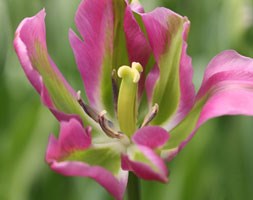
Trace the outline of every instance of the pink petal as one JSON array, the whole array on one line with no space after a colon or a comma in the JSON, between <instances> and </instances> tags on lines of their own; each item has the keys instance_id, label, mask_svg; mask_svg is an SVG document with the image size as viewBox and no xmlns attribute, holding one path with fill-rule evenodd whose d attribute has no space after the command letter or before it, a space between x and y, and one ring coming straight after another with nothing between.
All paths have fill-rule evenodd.
<instances>
[{"instance_id":1,"label":"pink petal","mask_svg":"<svg viewBox=\"0 0 253 200\"><path fill-rule=\"evenodd\" d=\"M127 154L122 155L122 168L125 170L133 171L138 177L148 180L155 180L163 182L168 182L168 177L167 179L168 174L166 166L161 158L155 154L153 150L145 146L139 145L138 146L136 151L138 151L144 155L147 160L149 160L149 164L142 162L138 160L135 160L134 155L135 152L134 153L130 152Z\"/></svg>"},{"instance_id":2,"label":"pink petal","mask_svg":"<svg viewBox=\"0 0 253 200\"><path fill-rule=\"evenodd\" d=\"M133 11L136 12L140 13L144 13L144 9L142 5L141 5L139 1L133 1L135 2L131 2L130 6Z\"/></svg>"},{"instance_id":3,"label":"pink petal","mask_svg":"<svg viewBox=\"0 0 253 200\"><path fill-rule=\"evenodd\" d=\"M203 96L213 83L211 84L210 85L210 80L214 81L218 79L216 78L212 78L212 76L219 76L218 80L219 79L221 80L232 79L229 77L234 76L233 80L234 79L238 79L247 81L247 77L240 76L240 73L253 73L253 60L250 58L242 56L235 51L233 50L227 50L219 54L211 60L206 69L205 72L203 80L202 85L198 93L198 97ZM230 73L230 75L225 75L225 73ZM224 73L224 75L221 74Z\"/></svg>"},{"instance_id":4,"label":"pink petal","mask_svg":"<svg viewBox=\"0 0 253 200\"><path fill-rule=\"evenodd\" d=\"M164 129L160 127L156 126L147 126L140 129L133 135L132 139L135 144L140 145L146 146L152 149L155 149L161 147L168 141L169 137L169 133Z\"/></svg>"},{"instance_id":5,"label":"pink petal","mask_svg":"<svg viewBox=\"0 0 253 200\"><path fill-rule=\"evenodd\" d=\"M59 140L59 144L63 152L71 152L74 150L83 150L88 148L91 144L91 128L88 128L84 129L80 123L80 122L74 119L72 119L68 122L62 122L61 125Z\"/></svg>"},{"instance_id":6,"label":"pink petal","mask_svg":"<svg viewBox=\"0 0 253 200\"><path fill-rule=\"evenodd\" d=\"M147 39L146 38L135 18L131 9L133 9L133 10L137 9L137 10L141 8L137 6L140 4L131 4L131 8L128 5L126 8L124 20L124 31L125 31L127 47L129 55L129 59L131 63L134 62L138 62L143 66L144 70L144 71L150 57L152 50ZM141 73L141 78L139 82L139 88L138 86L139 91L139 95L140 97L144 89L145 79L145 73Z\"/></svg>"},{"instance_id":7,"label":"pink petal","mask_svg":"<svg viewBox=\"0 0 253 200\"><path fill-rule=\"evenodd\" d=\"M115 2L111 0L91 0L87 1L82 1L76 14L76 25L82 37L81 39L71 30L69 33L70 42L73 49L78 67L83 79L86 93L90 104L100 110L104 109L109 110L106 107L108 103L113 104L111 79L110 79L112 69L117 69L122 65L131 65L131 62L140 62L144 68L147 63L151 53L151 48L145 36L135 19L132 12L131 8L135 10L141 10L139 4L132 5L128 5L127 1ZM145 78L143 74L140 83L139 92L140 96L144 88L144 82Z\"/></svg>"},{"instance_id":8,"label":"pink petal","mask_svg":"<svg viewBox=\"0 0 253 200\"><path fill-rule=\"evenodd\" d=\"M209 94L208 101L206 101L205 105L202 109L198 124L202 124L210 118L223 115L235 115L239 114L248 115L253 115L253 102L251 101L253 85L253 59L239 55L237 52L229 50L230 51L225 51L216 56L209 64L205 72L203 82L197 96L197 101L204 97L204 95Z\"/></svg>"},{"instance_id":9,"label":"pink petal","mask_svg":"<svg viewBox=\"0 0 253 200\"><path fill-rule=\"evenodd\" d=\"M171 159L185 146L194 135L198 128L209 119L224 115L246 115L253 116L253 59L244 57L233 51L224 51L218 55L211 61L206 69L202 85L198 93L195 105L189 114L175 129L171 131L171 137L168 143L168 149L162 153L169 159ZM189 125L188 130L181 128L186 126Z\"/></svg>"},{"instance_id":10,"label":"pink petal","mask_svg":"<svg viewBox=\"0 0 253 200\"><path fill-rule=\"evenodd\" d=\"M47 148L46 156L45 158L46 162L50 164L60 157L60 151L58 141L53 134L49 136L49 140Z\"/></svg>"},{"instance_id":11,"label":"pink petal","mask_svg":"<svg viewBox=\"0 0 253 200\"><path fill-rule=\"evenodd\" d=\"M124 192L126 187L128 174L127 172L122 172L121 176L117 179L109 172L101 167L97 166L92 167L84 163L80 162L59 162L55 161L50 165L51 169L57 172L66 176L74 176L89 177L95 180L107 190L114 198L118 200L122 200L123 198Z\"/></svg>"},{"instance_id":12,"label":"pink petal","mask_svg":"<svg viewBox=\"0 0 253 200\"><path fill-rule=\"evenodd\" d=\"M70 42L73 49L78 67L84 82L85 90L91 106L95 107L99 110L103 109L102 108L101 101L101 92L100 90L102 78L104 76L103 71L103 67L111 68L113 66L103 66L105 61L105 57L109 57L112 51L113 39L112 30L113 32L113 15L112 0L90 0L88 1L82 1L77 11L75 21L78 29L84 41L83 41L76 36L73 31L70 31L69 36ZM110 79L110 73L109 76Z\"/></svg>"},{"instance_id":13,"label":"pink petal","mask_svg":"<svg viewBox=\"0 0 253 200\"><path fill-rule=\"evenodd\" d=\"M169 120L163 122L168 130L172 128L182 120L184 116L188 113L192 106L194 101L194 97L195 93L193 83L192 84L193 71L191 62L191 58L187 54L187 44L186 42L190 24L186 17L182 17L168 9L162 8L158 8L153 11L149 13L143 14L142 13L142 17L147 33L157 64L158 68L161 68L164 64L164 56L166 57L168 52L171 47L173 36L177 30L180 25L176 21L184 21L183 25L182 40L182 47L179 66L172 66L178 68L179 74L178 83L174 83L175 87L180 84L180 98L178 107L173 117ZM146 88L148 96L150 102L154 96L155 86L159 77L159 69L151 72L146 81ZM159 105L164 111L160 112L166 112L167 107L163 105L167 100L160 99L160 102L152 102L154 103L158 103ZM173 100L175 95L171 94L170 101ZM165 94L169 92L174 88L170 88L170 91L164 91ZM168 113L167 120L170 117L169 112ZM167 71L172 70L168 68Z\"/></svg>"},{"instance_id":14,"label":"pink petal","mask_svg":"<svg viewBox=\"0 0 253 200\"><path fill-rule=\"evenodd\" d=\"M145 82L145 87L147 95L149 102L152 102L152 97L154 90L156 82L159 77L160 73L159 68L157 65L158 64L155 64L148 74Z\"/></svg>"},{"instance_id":15,"label":"pink petal","mask_svg":"<svg viewBox=\"0 0 253 200\"><path fill-rule=\"evenodd\" d=\"M50 70L51 76L56 79L64 88L69 98L75 99L75 93L73 89L69 85L64 78L54 63L51 59L47 52L46 39L46 33L44 19L46 14L44 9L36 15L32 17L24 19L20 24L17 29L15 34L14 45L17 54L24 71L27 77L31 83L40 95L43 103L45 105L56 115L57 119L62 120L68 119L74 116L72 113L66 114L62 110L57 108L52 100L51 96L48 90L43 81L44 78L50 77L50 75L46 75L49 77L44 77L39 73L37 69L37 64L33 60L38 58L42 55L38 55L38 50L36 50L36 45L40 46L43 55L45 55L45 59L48 63ZM75 118L79 118L76 114Z\"/></svg>"},{"instance_id":16,"label":"pink petal","mask_svg":"<svg viewBox=\"0 0 253 200\"><path fill-rule=\"evenodd\" d=\"M51 163L52 160L62 159L61 158L76 150L84 150L90 147L91 143L91 128L83 128L80 122L73 118L74 119L70 119L70 121L66 122L65 121L61 122L61 127L59 136L59 140L57 140L52 134L49 138L49 142L46 155L46 161L50 163Z\"/></svg>"},{"instance_id":17,"label":"pink petal","mask_svg":"<svg viewBox=\"0 0 253 200\"><path fill-rule=\"evenodd\" d=\"M75 119L71 119L70 121L66 122L61 122L61 127L58 141L54 136L50 135L49 142L46 154L46 162L50 165L51 169L57 172L66 176L76 176L89 177L94 179L106 189L117 199L122 199L126 186L127 182L128 172L122 170L119 166L114 173L94 163L94 157L91 157L95 154L81 154L89 152L90 148L94 148L91 143L91 128L83 128L80 122ZM104 151L104 158L101 157L101 152L96 159L101 159L106 161L108 163L116 160L105 160L111 158L110 155L105 155L108 151ZM118 154L118 164L120 164L120 157ZM92 163L90 164L84 162L87 161ZM87 156L85 161L85 155Z\"/></svg>"}]
</instances>

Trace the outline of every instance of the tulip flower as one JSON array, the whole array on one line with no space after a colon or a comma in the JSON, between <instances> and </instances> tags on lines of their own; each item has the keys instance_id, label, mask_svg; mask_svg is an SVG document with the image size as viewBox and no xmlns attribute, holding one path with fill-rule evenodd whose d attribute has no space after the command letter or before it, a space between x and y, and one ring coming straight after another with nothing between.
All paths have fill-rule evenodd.
<instances>
[{"instance_id":1,"label":"tulip flower","mask_svg":"<svg viewBox=\"0 0 253 200\"><path fill-rule=\"evenodd\" d=\"M165 162L169 161L179 153L192 137L200 126L209 119L223 115L253 115L253 59L242 56L232 50L224 51L212 59L206 69L201 87L196 95L192 81L193 70L190 58L187 54L187 39L190 23L187 17L183 17L166 8L158 8L146 14L137 0L83 0L76 13L75 21L80 37L73 30L69 30L69 40L84 84L86 101L78 90L74 90L65 79L49 55L46 43L45 16L45 10L40 11L37 15L24 19L16 30L14 42L15 49L26 76L39 94L44 105L50 109L53 114L60 122L60 131L58 139L53 135L50 136L46 156L46 161L52 170L67 176L77 176L93 178L117 199L122 199L127 185L129 171L139 178L164 182L168 182L168 172Z\"/></svg>"}]
</instances>

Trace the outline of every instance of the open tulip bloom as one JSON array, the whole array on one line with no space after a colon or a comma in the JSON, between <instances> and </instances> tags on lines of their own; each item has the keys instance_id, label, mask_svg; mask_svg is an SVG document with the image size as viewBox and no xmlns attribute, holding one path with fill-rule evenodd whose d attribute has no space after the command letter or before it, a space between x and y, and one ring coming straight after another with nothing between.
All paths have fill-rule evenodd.
<instances>
[{"instance_id":1,"label":"open tulip bloom","mask_svg":"<svg viewBox=\"0 0 253 200\"><path fill-rule=\"evenodd\" d=\"M192 78L193 73L191 59L187 54L187 36L190 24L187 18L181 16L166 8L158 8L147 14L136 0L82 0L76 14L75 21L80 37L70 30L69 38L84 85L86 100L79 91L75 91L64 78L48 54L46 42L45 17L45 10L40 11L37 15L24 19L16 30L14 43L15 49L26 76L39 94L44 105L48 107L60 123L60 131L58 139L54 136L50 136L46 154L46 161L52 170L67 176L79 176L93 178L117 199L122 199L126 188L129 170L139 178L164 182L168 182L168 172L165 162L170 160L177 155L188 142L202 124L211 118L223 115L253 115L253 59L242 56L232 50L224 51L211 60L205 71L203 81L199 91L195 94Z\"/></svg>"}]
</instances>

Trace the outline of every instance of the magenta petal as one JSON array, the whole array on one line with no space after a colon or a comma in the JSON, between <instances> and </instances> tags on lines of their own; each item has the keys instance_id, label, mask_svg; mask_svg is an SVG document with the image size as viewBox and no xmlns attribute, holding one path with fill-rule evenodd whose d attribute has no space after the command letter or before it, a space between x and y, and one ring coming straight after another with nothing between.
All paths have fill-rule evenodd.
<instances>
[{"instance_id":1,"label":"magenta petal","mask_svg":"<svg viewBox=\"0 0 253 200\"><path fill-rule=\"evenodd\" d=\"M167 150L162 153L169 159L173 158L189 141L192 138L199 127L208 120L212 118L224 115L246 115L253 116L253 59L241 56L236 51L224 51L215 57L209 64L205 72L204 78L200 90L199 90L195 104L193 108L181 123L171 131L171 137L168 143Z\"/></svg>"},{"instance_id":2,"label":"magenta petal","mask_svg":"<svg viewBox=\"0 0 253 200\"><path fill-rule=\"evenodd\" d=\"M120 168L120 156L118 156L118 163L119 168L113 173L97 164L96 160L101 160L103 161L107 159L106 155L103 158L99 156L96 158L94 157L95 153L89 154L94 148L91 143L91 128L83 128L80 122L75 119L71 119L70 121L66 122L61 122L61 127L58 141L53 135L50 136L47 150L46 155L46 162L50 165L51 169L57 172L67 176L78 176L89 177L94 179L109 191L115 198L119 200L123 198L124 191L126 187L128 173ZM111 165L110 160L106 162ZM90 164L84 162L89 160ZM112 163L116 160L111 160ZM106 153L109 151L103 151ZM101 153L98 155L102 155ZM113 164L117 165L117 163Z\"/></svg>"},{"instance_id":3,"label":"magenta petal","mask_svg":"<svg viewBox=\"0 0 253 200\"><path fill-rule=\"evenodd\" d=\"M118 180L109 172L101 167L97 166L92 167L84 163L80 162L57 162L55 161L50 165L51 169L57 172L66 176L74 176L89 177L96 180L101 185L118 200L122 200L126 186L127 182L127 172L124 172L122 177Z\"/></svg>"},{"instance_id":4,"label":"magenta petal","mask_svg":"<svg viewBox=\"0 0 253 200\"><path fill-rule=\"evenodd\" d=\"M88 148L91 144L91 128L88 128L84 129L80 123L80 122L74 119L72 119L68 122L62 122L61 125L59 141L59 144L63 152L70 152L73 150L82 150Z\"/></svg>"},{"instance_id":5,"label":"magenta petal","mask_svg":"<svg viewBox=\"0 0 253 200\"><path fill-rule=\"evenodd\" d=\"M110 78L112 69L118 69L122 65L131 65L131 62L140 62L144 68L147 63L151 53L151 48L149 43L134 17L130 6L124 1L118 2L111 0L91 0L87 1L82 1L76 14L75 23L81 35L81 39L72 31L70 31L69 36L70 42L73 49L78 67L84 82L85 90L91 106L99 108L97 110L105 109L110 98L112 98L112 91L108 87L103 86L106 84L110 84ZM139 94L141 94L144 88L144 82L145 78L143 74L141 78L139 90ZM131 4L133 10L141 10L140 4ZM122 24L117 21L122 21Z\"/></svg>"},{"instance_id":6,"label":"magenta petal","mask_svg":"<svg viewBox=\"0 0 253 200\"><path fill-rule=\"evenodd\" d=\"M188 56L187 51L187 46L186 39L187 41L188 32L190 27L190 23L189 22L184 24L183 41L182 52L180 62L179 76L180 82L181 97L179 107L172 122L168 123L167 128L169 130L181 121L189 111L193 105L194 103L195 91L193 83L192 84L193 74L192 61L190 56Z\"/></svg>"},{"instance_id":7,"label":"magenta petal","mask_svg":"<svg viewBox=\"0 0 253 200\"><path fill-rule=\"evenodd\" d=\"M49 140L47 148L46 156L45 159L47 163L52 164L50 163L54 162L54 160L58 159L58 158L60 155L60 151L58 141L53 134L49 136Z\"/></svg>"},{"instance_id":8,"label":"magenta petal","mask_svg":"<svg viewBox=\"0 0 253 200\"><path fill-rule=\"evenodd\" d=\"M202 109L198 124L201 124L210 118L223 115L234 115L238 114L249 115L253 115L253 104L252 100L253 92L253 59L239 55L237 52L229 50L230 51L225 51L216 56L209 64L205 72L204 79L201 87L199 91L197 96L197 100L199 100L209 93L208 99Z\"/></svg>"},{"instance_id":9,"label":"magenta petal","mask_svg":"<svg viewBox=\"0 0 253 200\"><path fill-rule=\"evenodd\" d=\"M45 85L44 78L53 79L63 88L65 97L67 97L70 99L75 99L76 94L75 92L66 81L52 60L48 54L47 50L46 41L46 33L44 19L46 14L44 9L36 15L32 17L24 19L20 24L17 29L15 35L14 43L14 47L24 71L27 77L36 90L41 95L41 99L44 105L46 105L55 115L58 120L67 120L75 116L70 112L68 114L61 109L57 107L53 101L52 97L49 92L47 87ZM44 63L35 63L40 61L35 59L43 59ZM43 75L38 71L42 70L45 74ZM59 100L61 95L59 90L58 99ZM37 69L40 64L40 70ZM76 114L75 118L79 118ZM45 64L45 66L42 65Z\"/></svg>"},{"instance_id":10,"label":"magenta petal","mask_svg":"<svg viewBox=\"0 0 253 200\"><path fill-rule=\"evenodd\" d=\"M198 98L199 98L204 95L205 95L206 91L210 89L214 84L222 81L231 80L238 80L247 82L251 82L252 81L247 79L249 78L243 76L248 75L250 80L250 76L252 72L253 74L253 59L246 57L242 56L235 51L233 50L227 50L222 52L212 59L206 68L204 76L201 87L198 93Z\"/></svg>"},{"instance_id":11,"label":"magenta petal","mask_svg":"<svg viewBox=\"0 0 253 200\"><path fill-rule=\"evenodd\" d=\"M132 2L131 2L130 6L133 11L136 12L140 13L144 13L144 8L143 7L138 0L136 2L136 0Z\"/></svg>"},{"instance_id":12,"label":"magenta petal","mask_svg":"<svg viewBox=\"0 0 253 200\"><path fill-rule=\"evenodd\" d=\"M52 134L49 138L49 142L46 155L46 161L50 163L52 160L56 160L61 158L75 150L83 150L88 148L91 144L91 128L83 128L80 122L73 118L70 121L66 122L61 122L61 127L59 136L59 140L57 140Z\"/></svg>"},{"instance_id":13,"label":"magenta petal","mask_svg":"<svg viewBox=\"0 0 253 200\"><path fill-rule=\"evenodd\" d=\"M33 17L24 19L20 24L16 31L15 35L14 46L24 70L28 78L37 91L40 93L43 88L41 76L39 74L34 68L33 64L31 62L30 58L35 51L35 47L34 43L39 42L45 49L47 51L46 43L45 26L44 20L46 15L44 8L43 10ZM64 83L71 93L75 95L75 91L71 88L62 75L51 59L49 58L53 69L58 76ZM45 100L45 102L49 103L49 100ZM49 98L49 94L44 94L47 95Z\"/></svg>"},{"instance_id":14,"label":"magenta petal","mask_svg":"<svg viewBox=\"0 0 253 200\"><path fill-rule=\"evenodd\" d=\"M135 148L132 153L131 151L133 150L128 151L128 154L126 154L122 155L122 168L125 170L133 171L138 177L148 180L155 180L163 182L167 182L168 180L167 175L168 177L168 172L165 164L163 160L151 149L145 146L139 145L133 148ZM136 155L142 154L142 157L144 157L144 160L135 157L140 157Z\"/></svg>"},{"instance_id":15,"label":"magenta petal","mask_svg":"<svg viewBox=\"0 0 253 200\"><path fill-rule=\"evenodd\" d=\"M149 43L141 29L134 16L134 14L131 9L136 9L137 9L139 4L135 3L131 4L131 8L127 5L124 18L124 29L126 37L126 40L129 57L130 62L138 62L143 66L144 70L144 72L149 59L152 52L152 50ZM139 95L141 95L143 91L144 87L145 79L145 73L141 73L141 78L139 82ZM141 8L140 6L139 9Z\"/></svg>"},{"instance_id":16,"label":"magenta petal","mask_svg":"<svg viewBox=\"0 0 253 200\"><path fill-rule=\"evenodd\" d=\"M182 17L170 10L165 8L158 8L148 13L145 13L141 14L147 33L151 47L153 51L156 61L160 62L159 61L161 56L166 50L167 45L170 41L170 33L174 31L172 28L174 27L169 27L168 22L170 18L182 18Z\"/></svg>"},{"instance_id":17,"label":"magenta petal","mask_svg":"<svg viewBox=\"0 0 253 200\"><path fill-rule=\"evenodd\" d=\"M78 29L84 41L80 39L71 31L69 35L70 42L73 49L78 67L84 82L85 90L91 106L95 107L99 110L102 109L100 104L102 96L100 89L103 73L103 67L106 58L112 51L113 45L112 47L113 34L112 36L113 26L113 15L112 0L90 0L88 1L83 1L80 5L76 14L75 22ZM108 67L113 67L111 66L105 66Z\"/></svg>"},{"instance_id":18,"label":"magenta petal","mask_svg":"<svg viewBox=\"0 0 253 200\"><path fill-rule=\"evenodd\" d=\"M82 76L84 82L85 88L85 92L87 95L91 106L99 108L97 109L101 111L101 106L99 100L99 75L101 71L98 66L101 66L101 62L100 64L96 64L96 62L93 62L92 58L96 58L95 55L90 55L89 59L88 56L84 56L87 54L85 50L86 49L84 44L75 33L71 30L69 32L69 37L70 43L74 52L77 65Z\"/></svg>"},{"instance_id":19,"label":"magenta petal","mask_svg":"<svg viewBox=\"0 0 253 200\"><path fill-rule=\"evenodd\" d=\"M48 98L48 96L49 96L43 87L43 84L42 79L38 72L34 69L30 60L30 54L35 51L28 47L32 45L33 41L30 41L35 38L33 37L40 38L42 44L45 46L45 28L44 21L43 23L46 13L45 15L45 10L41 10L36 16L30 18L26 18L26 19L22 21L16 31L15 35L14 46L24 70L28 78L31 83L40 94L44 89L44 96L46 96L45 100L44 101L45 104L52 104ZM35 27L36 32L30 32L30 35L29 32L29 28L27 31L27 26ZM28 51L31 50L31 52ZM25 35L28 34L27 36Z\"/></svg>"},{"instance_id":20,"label":"magenta petal","mask_svg":"<svg viewBox=\"0 0 253 200\"><path fill-rule=\"evenodd\" d=\"M152 102L152 97L154 89L156 82L159 77L160 71L159 73L159 69L157 65L158 64L155 64L147 76L146 80L145 81L145 87L147 95L148 101L151 102Z\"/></svg>"},{"instance_id":21,"label":"magenta petal","mask_svg":"<svg viewBox=\"0 0 253 200\"><path fill-rule=\"evenodd\" d=\"M137 132L133 135L132 139L135 144L140 145L146 146L152 149L158 148L161 147L168 141L169 137L169 133L164 129L160 127L156 126L147 126L135 131Z\"/></svg>"},{"instance_id":22,"label":"magenta petal","mask_svg":"<svg viewBox=\"0 0 253 200\"><path fill-rule=\"evenodd\" d=\"M175 74L171 75L170 79L176 76L177 71L179 71L178 83L170 83L171 86L163 93L168 93L174 89L179 85L180 86L179 90L180 96L179 103L172 117L168 114L169 121L162 120L168 130L172 128L181 121L191 108L194 102L195 91L194 90L194 86L192 82L193 72L192 66L191 59L187 54L187 45L186 41L190 25L190 22L184 17L180 16L172 11L168 9L162 8L158 8L153 11L149 13L146 13L141 15L145 26L151 47L157 64L155 69L151 71L147 78L146 83L146 88L148 96L149 101L151 101L155 94L154 93L156 89L155 84L156 82L160 86L164 84L159 82L159 71L163 68L162 74L165 70L167 72L174 70ZM182 39L181 55L180 53L179 57L179 66L174 65L170 66L168 65L168 61L164 61L166 57L171 56L169 53L175 48L171 45L174 41ZM152 103L158 103L164 110L168 109L164 105L167 100L158 99L161 102L154 102ZM174 38L174 34L176 34L180 28L182 25L182 35L180 39ZM175 94L171 94L170 99L173 99L173 101L177 101ZM175 58L171 57L170 60ZM182 23L180 26L179 22Z\"/></svg>"}]
</instances>

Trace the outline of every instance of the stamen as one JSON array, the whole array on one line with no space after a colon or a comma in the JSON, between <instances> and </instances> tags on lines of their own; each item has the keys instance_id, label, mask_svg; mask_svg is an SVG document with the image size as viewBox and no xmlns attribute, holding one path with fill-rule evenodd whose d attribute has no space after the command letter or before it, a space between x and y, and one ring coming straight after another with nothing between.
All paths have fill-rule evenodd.
<instances>
[{"instance_id":1,"label":"stamen","mask_svg":"<svg viewBox=\"0 0 253 200\"><path fill-rule=\"evenodd\" d=\"M120 139L125 135L121 133L114 130L113 130L112 126L112 122L108 120L105 119L104 116L106 113L105 109L104 111L102 111L99 115L98 122L100 125L102 129L106 134L108 136L112 138L116 138Z\"/></svg>"},{"instance_id":2,"label":"stamen","mask_svg":"<svg viewBox=\"0 0 253 200\"><path fill-rule=\"evenodd\" d=\"M156 103L155 103L151 110L146 116L144 119L144 120L140 128L141 128L148 125L155 117L157 114L159 110L159 105Z\"/></svg>"},{"instance_id":3,"label":"stamen","mask_svg":"<svg viewBox=\"0 0 253 200\"><path fill-rule=\"evenodd\" d=\"M89 106L90 105L85 104L81 97L81 92L80 89L77 93L77 100L80 105L88 116L92 118L94 121L98 122L99 114L96 110Z\"/></svg>"},{"instance_id":4,"label":"stamen","mask_svg":"<svg viewBox=\"0 0 253 200\"><path fill-rule=\"evenodd\" d=\"M99 124L102 129L106 134L108 136L112 138L116 138L121 139L124 137L124 134L116 131L113 128L113 123L109 120L104 117L104 115L107 113L104 109L103 111L99 113L94 109L88 105L84 103L84 102L81 97L81 91L78 91L77 94L77 100L80 105L88 116L89 116L95 121Z\"/></svg>"},{"instance_id":5,"label":"stamen","mask_svg":"<svg viewBox=\"0 0 253 200\"><path fill-rule=\"evenodd\" d=\"M113 97L114 101L114 108L115 112L117 112L117 108L118 96L119 90L117 84L117 74L115 69L113 69L112 72L111 76L112 80Z\"/></svg>"}]
</instances>

